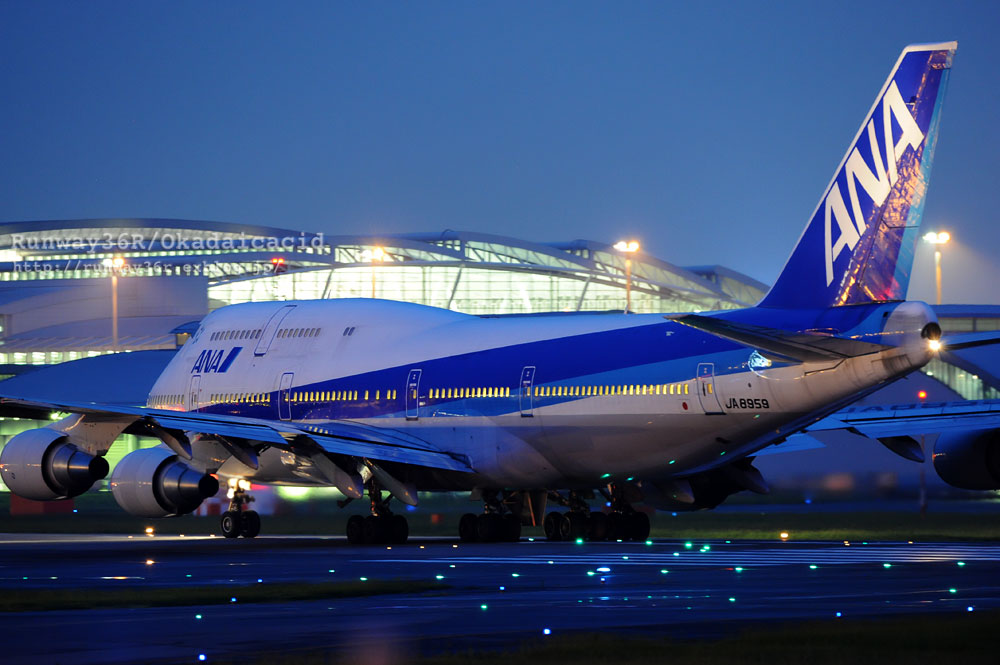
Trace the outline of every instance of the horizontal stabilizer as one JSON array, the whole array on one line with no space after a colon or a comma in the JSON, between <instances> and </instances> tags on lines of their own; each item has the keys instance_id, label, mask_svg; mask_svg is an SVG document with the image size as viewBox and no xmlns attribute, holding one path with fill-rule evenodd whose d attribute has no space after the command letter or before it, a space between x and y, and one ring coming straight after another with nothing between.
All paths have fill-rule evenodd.
<instances>
[{"instance_id":1,"label":"horizontal stabilizer","mask_svg":"<svg viewBox=\"0 0 1000 665\"><path fill-rule=\"evenodd\" d=\"M889 346L817 333L787 331L748 324L741 324L717 318L693 314L684 314L665 317L677 322L759 350L767 357L781 361L792 360L802 362L811 362L837 360L865 355L887 350Z\"/></svg>"},{"instance_id":2,"label":"horizontal stabilizer","mask_svg":"<svg viewBox=\"0 0 1000 665\"><path fill-rule=\"evenodd\" d=\"M953 334L942 338L941 341L942 350L951 351L958 350L1000 343L1000 331L990 331L990 332L959 334Z\"/></svg>"}]
</instances>

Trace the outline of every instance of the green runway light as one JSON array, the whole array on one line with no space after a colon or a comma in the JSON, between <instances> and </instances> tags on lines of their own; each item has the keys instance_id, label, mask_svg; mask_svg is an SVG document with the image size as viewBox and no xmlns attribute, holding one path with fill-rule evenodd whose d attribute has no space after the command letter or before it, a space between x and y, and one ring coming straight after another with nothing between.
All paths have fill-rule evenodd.
<instances>
[{"instance_id":1,"label":"green runway light","mask_svg":"<svg viewBox=\"0 0 1000 665\"><path fill-rule=\"evenodd\" d=\"M611 474L610 473L606 473L601 476L602 479L609 478Z\"/></svg>"},{"instance_id":2,"label":"green runway light","mask_svg":"<svg viewBox=\"0 0 1000 665\"><path fill-rule=\"evenodd\" d=\"M883 567L886 569L887 569L891 568L891 564L889 563L883 563Z\"/></svg>"},{"instance_id":3,"label":"green runway light","mask_svg":"<svg viewBox=\"0 0 1000 665\"><path fill-rule=\"evenodd\" d=\"M595 572L593 571L587 571L587 576L594 576L595 574Z\"/></svg>"},{"instance_id":4,"label":"green runway light","mask_svg":"<svg viewBox=\"0 0 1000 665\"><path fill-rule=\"evenodd\" d=\"M366 577L359 577L360 581L364 582L368 581L368 578Z\"/></svg>"},{"instance_id":5,"label":"green runway light","mask_svg":"<svg viewBox=\"0 0 1000 665\"><path fill-rule=\"evenodd\" d=\"M685 548L687 548L689 549L693 547L693 545L690 541L685 543Z\"/></svg>"},{"instance_id":6,"label":"green runway light","mask_svg":"<svg viewBox=\"0 0 1000 665\"><path fill-rule=\"evenodd\" d=\"M668 574L669 571L666 569L661 569L660 573L663 574Z\"/></svg>"},{"instance_id":7,"label":"green runway light","mask_svg":"<svg viewBox=\"0 0 1000 665\"><path fill-rule=\"evenodd\" d=\"M735 572L740 573L744 570L743 569L742 567L736 567L735 570Z\"/></svg>"},{"instance_id":8,"label":"green runway light","mask_svg":"<svg viewBox=\"0 0 1000 665\"><path fill-rule=\"evenodd\" d=\"M331 574L335 572L335 570L334 569L330 569L329 568L328 573L332 573Z\"/></svg>"},{"instance_id":9,"label":"green runway light","mask_svg":"<svg viewBox=\"0 0 1000 665\"><path fill-rule=\"evenodd\" d=\"M731 597L727 600L732 603L736 601L735 597Z\"/></svg>"},{"instance_id":10,"label":"green runway light","mask_svg":"<svg viewBox=\"0 0 1000 665\"><path fill-rule=\"evenodd\" d=\"M955 588L950 588L948 592L954 594L957 593L957 589Z\"/></svg>"},{"instance_id":11,"label":"green runway light","mask_svg":"<svg viewBox=\"0 0 1000 665\"><path fill-rule=\"evenodd\" d=\"M577 538L575 542L577 545L581 545L584 543L584 539L582 538Z\"/></svg>"},{"instance_id":12,"label":"green runway light","mask_svg":"<svg viewBox=\"0 0 1000 665\"><path fill-rule=\"evenodd\" d=\"M645 543L645 545L649 546L653 545L653 541L651 540L646 540Z\"/></svg>"},{"instance_id":13,"label":"green runway light","mask_svg":"<svg viewBox=\"0 0 1000 665\"><path fill-rule=\"evenodd\" d=\"M512 573L512 577L517 578L520 576L519 573Z\"/></svg>"},{"instance_id":14,"label":"green runway light","mask_svg":"<svg viewBox=\"0 0 1000 665\"><path fill-rule=\"evenodd\" d=\"M812 570L814 570L818 568L818 566L814 564L812 564L808 567Z\"/></svg>"},{"instance_id":15,"label":"green runway light","mask_svg":"<svg viewBox=\"0 0 1000 665\"><path fill-rule=\"evenodd\" d=\"M676 460L670 460L669 463L669 465L672 465L676 463Z\"/></svg>"},{"instance_id":16,"label":"green runway light","mask_svg":"<svg viewBox=\"0 0 1000 665\"><path fill-rule=\"evenodd\" d=\"M485 611L486 609L487 611L487 605L485 604L481 604L480 608Z\"/></svg>"},{"instance_id":17,"label":"green runway light","mask_svg":"<svg viewBox=\"0 0 1000 665\"><path fill-rule=\"evenodd\" d=\"M443 575L437 575L434 577L438 580L440 580L444 579L444 577Z\"/></svg>"},{"instance_id":18,"label":"green runway light","mask_svg":"<svg viewBox=\"0 0 1000 665\"><path fill-rule=\"evenodd\" d=\"M198 620L202 619L202 614L196 614L195 616L196 620Z\"/></svg>"},{"instance_id":19,"label":"green runway light","mask_svg":"<svg viewBox=\"0 0 1000 665\"><path fill-rule=\"evenodd\" d=\"M958 561L957 564L959 567L963 567L965 566L965 562L961 561Z\"/></svg>"}]
</instances>

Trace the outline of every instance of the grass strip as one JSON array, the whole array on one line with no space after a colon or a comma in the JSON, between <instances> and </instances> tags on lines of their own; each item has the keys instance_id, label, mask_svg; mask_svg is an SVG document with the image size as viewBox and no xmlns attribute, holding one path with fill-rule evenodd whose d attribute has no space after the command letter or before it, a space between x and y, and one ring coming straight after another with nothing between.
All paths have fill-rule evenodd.
<instances>
[{"instance_id":1,"label":"grass strip","mask_svg":"<svg viewBox=\"0 0 1000 665\"><path fill-rule=\"evenodd\" d=\"M406 580L359 580L346 582L301 583L266 583L232 586L205 586L154 588L26 589L11 593L0 594L0 612L12 612L95 609L100 608L124 608L181 606L282 602L357 597L392 594L408 594L449 589L449 585L438 582Z\"/></svg>"},{"instance_id":2,"label":"grass strip","mask_svg":"<svg viewBox=\"0 0 1000 665\"><path fill-rule=\"evenodd\" d=\"M810 621L774 627L756 624L731 637L719 639L685 640L580 632L526 640L512 649L460 651L421 658L415 657L412 645L397 644L398 653L387 653L384 648L379 653L390 662L411 663L415 665L510 665L514 663L542 663L546 665L646 665L652 663L667 665L842 665L846 663L877 663L881 665L965 665L996 662L995 631L1000 622L1000 612L978 612L971 613L848 620ZM345 665L362 662L366 646L359 643L347 651L285 651L281 653L257 653L231 661L224 659L216 661L221 664L260 665Z\"/></svg>"}]
</instances>

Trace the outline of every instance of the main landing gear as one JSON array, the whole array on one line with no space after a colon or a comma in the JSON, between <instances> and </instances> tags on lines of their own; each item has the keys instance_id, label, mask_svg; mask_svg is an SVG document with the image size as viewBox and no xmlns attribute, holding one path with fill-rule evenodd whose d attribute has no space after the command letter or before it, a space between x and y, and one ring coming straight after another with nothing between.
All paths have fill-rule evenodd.
<instances>
[{"instance_id":1,"label":"main landing gear","mask_svg":"<svg viewBox=\"0 0 1000 665\"><path fill-rule=\"evenodd\" d=\"M518 542L521 532L520 503L512 493L505 493L502 497L497 491L483 490L484 513L480 514L467 513L462 516L459 523L459 537L464 542Z\"/></svg>"},{"instance_id":2,"label":"main landing gear","mask_svg":"<svg viewBox=\"0 0 1000 665\"><path fill-rule=\"evenodd\" d=\"M388 505L393 495L383 498L382 492L373 479L366 484L371 503L371 512L368 516L352 515L348 520L346 527L347 541L352 544L402 544L407 541L409 533L408 522L404 516L392 513Z\"/></svg>"},{"instance_id":3,"label":"main landing gear","mask_svg":"<svg viewBox=\"0 0 1000 665\"><path fill-rule=\"evenodd\" d=\"M611 503L611 512L592 511L578 492L570 492L568 499L556 493L550 494L550 498L568 507L568 511L564 513L551 512L546 515L542 525L547 539L551 541L575 541L581 539L589 541L609 540L614 541L644 541L648 538L650 530L650 521L647 514L634 509L616 485L610 485L607 490L601 490L601 494Z\"/></svg>"},{"instance_id":4,"label":"main landing gear","mask_svg":"<svg viewBox=\"0 0 1000 665\"><path fill-rule=\"evenodd\" d=\"M237 538L241 536L245 538L253 538L260 534L261 527L261 520L259 515L256 511L243 509L255 499L247 493L251 483L242 479L231 479L229 492L230 504L227 511L223 513L221 520L221 529L225 538Z\"/></svg>"}]
</instances>

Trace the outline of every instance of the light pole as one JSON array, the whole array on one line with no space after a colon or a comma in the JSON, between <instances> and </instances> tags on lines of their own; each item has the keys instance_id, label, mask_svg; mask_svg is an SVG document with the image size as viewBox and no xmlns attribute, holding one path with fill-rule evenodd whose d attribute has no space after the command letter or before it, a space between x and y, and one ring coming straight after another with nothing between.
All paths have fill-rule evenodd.
<instances>
[{"instance_id":1,"label":"light pole","mask_svg":"<svg viewBox=\"0 0 1000 665\"><path fill-rule=\"evenodd\" d=\"M374 299L376 296L376 262L380 263L384 260L385 252L383 248L377 245L371 252L371 258L372 270L371 279L372 293L371 297Z\"/></svg>"},{"instance_id":2,"label":"light pole","mask_svg":"<svg viewBox=\"0 0 1000 665\"><path fill-rule=\"evenodd\" d=\"M103 265L109 268L111 275L112 297L112 347L114 351L118 351L118 342L119 338L118 327L118 275L125 262L123 257L118 256L113 258L107 258L102 261Z\"/></svg>"},{"instance_id":3,"label":"light pole","mask_svg":"<svg viewBox=\"0 0 1000 665\"><path fill-rule=\"evenodd\" d=\"M615 249L625 254L626 280L626 303L625 314L629 313L631 309L631 285L632 281L631 272L631 255L638 251L640 246L638 242L634 241L622 241L617 242L614 246Z\"/></svg>"},{"instance_id":4,"label":"light pole","mask_svg":"<svg viewBox=\"0 0 1000 665\"><path fill-rule=\"evenodd\" d=\"M936 293L936 304L940 305L942 302L942 282L941 259L941 246L948 243L950 239L950 233L943 231L941 232L929 232L923 236L924 241L934 245L935 249L934 259L935 265Z\"/></svg>"}]
</instances>

